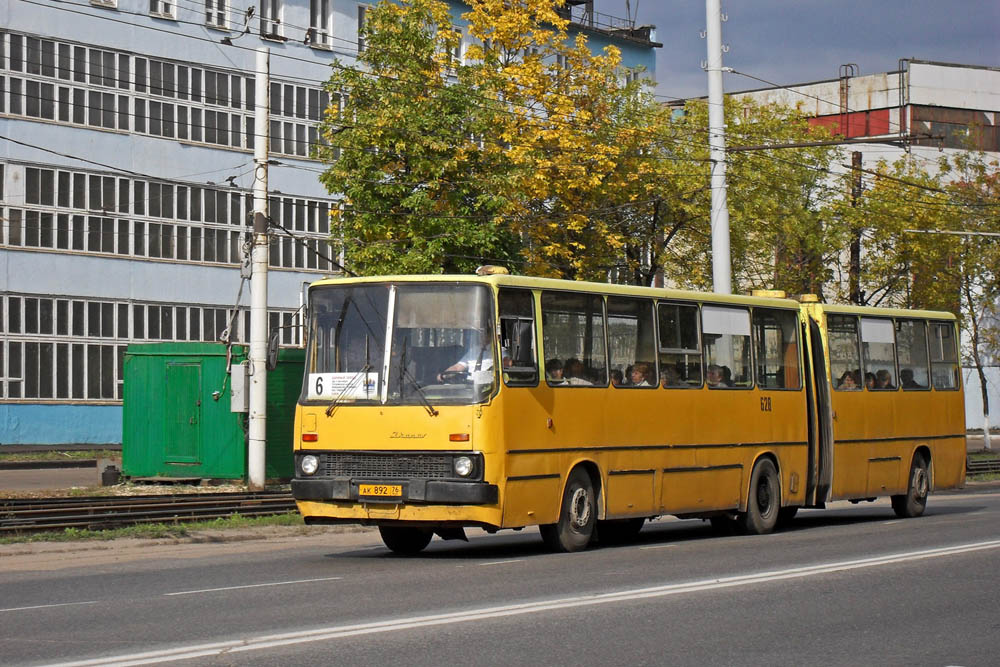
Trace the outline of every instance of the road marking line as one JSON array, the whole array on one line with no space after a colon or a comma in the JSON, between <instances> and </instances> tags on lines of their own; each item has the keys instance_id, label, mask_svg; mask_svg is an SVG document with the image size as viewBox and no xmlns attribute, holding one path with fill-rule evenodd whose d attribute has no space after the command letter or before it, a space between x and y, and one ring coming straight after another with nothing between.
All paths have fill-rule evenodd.
<instances>
[{"instance_id":1,"label":"road marking line","mask_svg":"<svg viewBox=\"0 0 1000 667\"><path fill-rule=\"evenodd\" d=\"M186 591L167 593L163 596L176 596L241 589L287 585L339 580L343 577L329 577L323 578L267 583L205 589Z\"/></svg>"},{"instance_id":2,"label":"road marking line","mask_svg":"<svg viewBox=\"0 0 1000 667\"><path fill-rule=\"evenodd\" d=\"M1000 548L1000 540L988 541L866 558L712 579L525 603L475 609L458 612L428 615L283 633L263 637L184 646L162 650L105 657L59 664L53 667L76 667L150 664L286 646L298 644L464 622L470 622L535 613L663 597L680 594L752 585L901 563Z\"/></svg>"},{"instance_id":3,"label":"road marking line","mask_svg":"<svg viewBox=\"0 0 1000 667\"><path fill-rule=\"evenodd\" d=\"M489 562L481 563L477 565L481 566L500 565L524 562L523 559L515 559L513 560L509 560Z\"/></svg>"},{"instance_id":4,"label":"road marking line","mask_svg":"<svg viewBox=\"0 0 1000 667\"><path fill-rule=\"evenodd\" d=\"M85 601L81 602L74 602L39 605L12 608L0 609L0 612L7 612L28 610L79 605L86 605L99 603L97 601Z\"/></svg>"},{"instance_id":5,"label":"road marking line","mask_svg":"<svg viewBox=\"0 0 1000 667\"><path fill-rule=\"evenodd\" d=\"M663 545L643 546L638 549L642 550L647 550L656 549L669 548L676 547L676 544L666 544L668 545Z\"/></svg>"}]
</instances>

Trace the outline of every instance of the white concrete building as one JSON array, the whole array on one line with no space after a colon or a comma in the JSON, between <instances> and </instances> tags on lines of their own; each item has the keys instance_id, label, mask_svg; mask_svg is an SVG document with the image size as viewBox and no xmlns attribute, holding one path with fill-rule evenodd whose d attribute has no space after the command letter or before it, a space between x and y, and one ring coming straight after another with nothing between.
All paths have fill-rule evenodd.
<instances>
[{"instance_id":1,"label":"white concrete building","mask_svg":"<svg viewBox=\"0 0 1000 667\"><path fill-rule=\"evenodd\" d=\"M122 358L128 342L216 340L233 319L233 340L247 340L249 290L234 318L251 199L254 128L253 112L255 48L271 48L271 121L270 216L275 225L271 246L269 296L271 329L280 327L282 344L297 344L301 336L297 314L302 284L337 269L330 259L328 214L335 201L317 181L321 164L309 158L321 113L332 101L323 87L334 61L353 62L368 3L352 0L6 0L0 10L0 444L121 443ZM613 42L621 48L625 66L654 70L655 37L650 28L623 25L593 12L591 2L571 2L567 10L574 31L586 32L595 50ZM457 29L462 29L464 4L451 2Z\"/></svg>"}]
</instances>

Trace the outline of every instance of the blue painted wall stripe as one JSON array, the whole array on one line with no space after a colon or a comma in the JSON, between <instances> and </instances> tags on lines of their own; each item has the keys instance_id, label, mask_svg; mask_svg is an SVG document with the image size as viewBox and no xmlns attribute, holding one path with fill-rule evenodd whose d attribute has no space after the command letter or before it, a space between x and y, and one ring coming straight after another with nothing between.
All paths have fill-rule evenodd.
<instances>
[{"instance_id":1,"label":"blue painted wall stripe","mask_svg":"<svg viewBox=\"0 0 1000 667\"><path fill-rule=\"evenodd\" d=\"M41 404L9 404L0 406L0 446L7 445L122 444L122 407L118 405L63 405Z\"/></svg>"}]
</instances>

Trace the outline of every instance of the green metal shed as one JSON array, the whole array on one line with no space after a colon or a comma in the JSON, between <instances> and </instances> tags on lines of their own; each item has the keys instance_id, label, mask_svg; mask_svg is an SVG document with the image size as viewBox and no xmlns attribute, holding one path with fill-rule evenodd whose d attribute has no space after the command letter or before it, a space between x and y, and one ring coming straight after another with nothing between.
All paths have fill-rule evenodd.
<instances>
[{"instance_id":1,"label":"green metal shed","mask_svg":"<svg viewBox=\"0 0 1000 667\"><path fill-rule=\"evenodd\" d=\"M227 347L220 343L157 343L128 345L124 359L124 374L122 468L124 476L142 478L247 479L247 413L232 411L231 403L233 383L227 369ZM295 407L302 383L304 351L296 348L279 349L277 367L268 373L265 477L271 480L284 480L293 477L292 430ZM247 345L233 345L229 364L237 371L247 355Z\"/></svg>"}]
</instances>

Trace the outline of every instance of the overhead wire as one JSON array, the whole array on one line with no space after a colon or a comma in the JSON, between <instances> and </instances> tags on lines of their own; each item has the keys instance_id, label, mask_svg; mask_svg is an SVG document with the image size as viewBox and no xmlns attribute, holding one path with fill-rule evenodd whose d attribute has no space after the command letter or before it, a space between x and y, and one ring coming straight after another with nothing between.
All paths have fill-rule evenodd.
<instances>
[{"instance_id":1,"label":"overhead wire","mask_svg":"<svg viewBox=\"0 0 1000 667\"><path fill-rule=\"evenodd\" d=\"M642 155L626 156L619 155L618 158L627 157L631 157L637 159L666 159L680 161L690 161L691 158L684 157L662 156L658 155L654 156L647 153ZM216 43L215 40L212 40L182 33L178 33L171 31L166 31L162 29L148 26L137 26L147 28L169 33L169 34ZM320 142L306 142L310 146L321 146L325 148L338 148L342 150L363 150L365 149L345 146L340 146L333 144L324 144ZM292 57L285 54L277 54L281 57L286 57L307 62L311 64L316 64L314 61ZM777 86L779 85L751 75L746 75L768 84ZM66 0L52 0L60 4L77 5L77 3L69 2ZM692 135L700 134L704 134L707 132L698 128L693 130ZM682 140L673 137L671 140L679 144L684 144ZM396 81L401 80L391 77L385 77L385 75L371 75L392 79ZM40 4L31 0L19 0L33 4ZM825 170L832 175L840 175L832 170L831 170ZM96 16L87 12L73 12L84 14L88 16ZM776 160L776 156L767 155L767 159ZM129 25L137 25L124 21L116 21L121 23L125 23ZM109 17L97 16L99 18L107 18L110 20L116 20ZM187 22L204 27L201 23ZM224 131L228 134L230 129L225 127ZM134 12L126 12L137 15L142 15ZM63 8L56 7L67 11L74 11ZM590 163L577 163L578 164L587 165ZM136 115L131 112L126 112L130 115ZM705 158L704 162L711 162ZM700 143L696 146L701 148ZM309 80L314 83L319 83L311 80ZM247 47L237 47L241 49ZM294 160L297 156L292 156ZM240 70L248 73L246 70ZM296 141L295 143L301 143Z\"/></svg>"}]
</instances>

